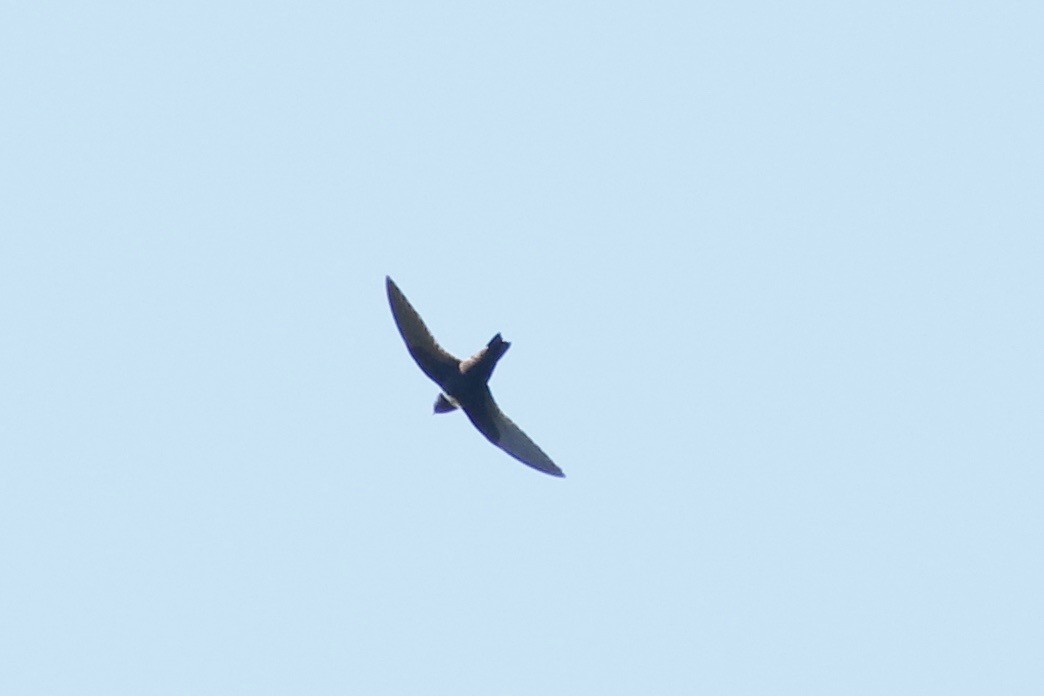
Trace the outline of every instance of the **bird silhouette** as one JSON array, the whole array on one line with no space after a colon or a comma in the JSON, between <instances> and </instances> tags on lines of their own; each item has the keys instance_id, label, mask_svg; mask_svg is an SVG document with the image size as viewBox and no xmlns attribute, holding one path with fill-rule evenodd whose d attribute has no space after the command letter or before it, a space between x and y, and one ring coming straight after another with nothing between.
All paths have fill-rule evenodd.
<instances>
[{"instance_id":1,"label":"bird silhouette","mask_svg":"<svg viewBox=\"0 0 1044 696\"><path fill-rule=\"evenodd\" d=\"M446 351L437 343L419 315L392 279L386 276L386 290L394 320L410 354L423 372L442 389L434 404L434 413L445 413L461 408L475 427L491 442L522 463L552 476L564 477L562 470L519 428L498 407L488 387L488 382L497 363L511 345L498 333L483 348L470 358L461 361Z\"/></svg>"}]
</instances>

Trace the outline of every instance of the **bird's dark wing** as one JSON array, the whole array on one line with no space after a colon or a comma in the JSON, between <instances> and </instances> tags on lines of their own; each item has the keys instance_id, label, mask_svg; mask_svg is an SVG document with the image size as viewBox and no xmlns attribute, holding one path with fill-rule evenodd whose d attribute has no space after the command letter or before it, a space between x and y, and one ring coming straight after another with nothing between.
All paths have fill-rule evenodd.
<instances>
[{"instance_id":1,"label":"bird's dark wing","mask_svg":"<svg viewBox=\"0 0 1044 696\"><path fill-rule=\"evenodd\" d=\"M462 407L468 417L478 430L490 441L516 459L533 468L553 476L564 477L562 470L520 429L499 409L487 387L483 387L477 395L461 402Z\"/></svg>"},{"instance_id":2,"label":"bird's dark wing","mask_svg":"<svg viewBox=\"0 0 1044 696\"><path fill-rule=\"evenodd\" d=\"M422 371L431 379L442 386L451 376L458 373L460 361L439 346L416 311L390 277L386 277L386 289L392 313L398 329L405 342L409 352Z\"/></svg>"}]
</instances>

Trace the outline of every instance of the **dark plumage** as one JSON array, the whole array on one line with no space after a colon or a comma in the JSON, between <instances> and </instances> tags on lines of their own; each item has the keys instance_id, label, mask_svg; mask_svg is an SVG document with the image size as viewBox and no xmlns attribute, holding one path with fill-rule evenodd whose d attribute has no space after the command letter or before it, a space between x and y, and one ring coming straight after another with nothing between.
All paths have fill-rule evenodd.
<instances>
[{"instance_id":1,"label":"dark plumage","mask_svg":"<svg viewBox=\"0 0 1044 696\"><path fill-rule=\"evenodd\" d=\"M502 339L498 332L485 347L469 359L462 361L454 357L439 346L416 311L390 277L386 277L386 289L393 317L411 355L423 372L443 389L434 405L434 413L445 413L460 407L475 426L487 439L524 464L550 475L564 477L562 470L501 411L493 399L487 384L497 363L511 345Z\"/></svg>"}]
</instances>

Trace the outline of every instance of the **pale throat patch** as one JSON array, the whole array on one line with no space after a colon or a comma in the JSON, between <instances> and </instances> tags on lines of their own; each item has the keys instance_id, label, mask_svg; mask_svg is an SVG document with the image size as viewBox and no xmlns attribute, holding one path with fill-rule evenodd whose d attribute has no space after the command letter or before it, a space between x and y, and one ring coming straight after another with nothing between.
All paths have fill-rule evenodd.
<instances>
[{"instance_id":1,"label":"pale throat patch","mask_svg":"<svg viewBox=\"0 0 1044 696\"><path fill-rule=\"evenodd\" d=\"M453 398L443 392L441 395L447 401L456 408L460 408L460 404Z\"/></svg>"}]
</instances>

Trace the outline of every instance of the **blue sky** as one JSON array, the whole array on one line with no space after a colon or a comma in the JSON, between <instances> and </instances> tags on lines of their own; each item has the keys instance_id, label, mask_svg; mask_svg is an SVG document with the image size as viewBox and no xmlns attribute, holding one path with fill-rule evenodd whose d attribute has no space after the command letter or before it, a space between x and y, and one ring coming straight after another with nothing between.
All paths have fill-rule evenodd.
<instances>
[{"instance_id":1,"label":"blue sky","mask_svg":"<svg viewBox=\"0 0 1044 696\"><path fill-rule=\"evenodd\" d=\"M190 3L5 3L0 16L0 552L0 692L15 694L689 694L1035 694L1044 686L1043 514L1044 190L1044 11L1032 3L338 3ZM447 349L468 356L499 331L513 344L492 380L499 403L567 472L564 481L534 473L488 444L460 414L431 416L436 389L411 362L392 323L382 282L391 274Z\"/></svg>"}]
</instances>

